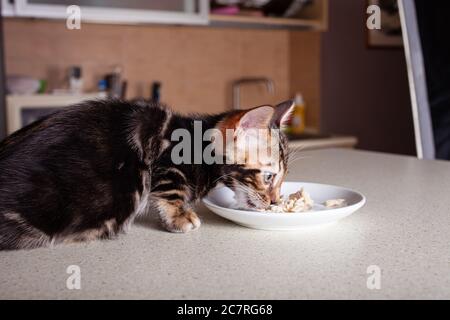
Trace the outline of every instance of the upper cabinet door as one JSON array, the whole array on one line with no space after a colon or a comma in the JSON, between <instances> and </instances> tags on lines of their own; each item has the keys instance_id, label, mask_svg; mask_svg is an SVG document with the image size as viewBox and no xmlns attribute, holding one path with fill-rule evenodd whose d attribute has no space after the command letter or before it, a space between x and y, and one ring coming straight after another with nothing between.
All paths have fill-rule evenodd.
<instances>
[{"instance_id":1,"label":"upper cabinet door","mask_svg":"<svg viewBox=\"0 0 450 320\"><path fill-rule=\"evenodd\" d=\"M25 17L67 19L73 12L69 7L73 5L79 6L81 22L120 23L124 24L145 23L186 24L207 24L209 20L209 0L114 0L15 0L15 15Z\"/></svg>"}]
</instances>

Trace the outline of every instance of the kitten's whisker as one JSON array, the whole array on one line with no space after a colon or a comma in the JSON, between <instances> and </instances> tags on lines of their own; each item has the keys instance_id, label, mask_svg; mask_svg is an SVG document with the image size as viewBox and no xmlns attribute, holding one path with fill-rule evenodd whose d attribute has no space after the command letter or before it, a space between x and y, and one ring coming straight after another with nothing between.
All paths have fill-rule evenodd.
<instances>
[{"instance_id":1,"label":"kitten's whisker","mask_svg":"<svg viewBox=\"0 0 450 320\"><path fill-rule=\"evenodd\" d=\"M298 146L289 148L288 152L288 156L294 154L296 154L302 151L303 151L303 149L307 146L305 145L302 145Z\"/></svg>"},{"instance_id":2,"label":"kitten's whisker","mask_svg":"<svg viewBox=\"0 0 450 320\"><path fill-rule=\"evenodd\" d=\"M290 158L288 161L288 165L289 164L293 163L299 160L308 158L310 157L304 156L298 156L294 158Z\"/></svg>"},{"instance_id":3,"label":"kitten's whisker","mask_svg":"<svg viewBox=\"0 0 450 320\"><path fill-rule=\"evenodd\" d=\"M245 191L247 190L241 190L245 192L246 192L248 199L252 202L256 204L261 207L265 206L264 205L264 201L256 194L252 194Z\"/></svg>"},{"instance_id":4,"label":"kitten's whisker","mask_svg":"<svg viewBox=\"0 0 450 320\"><path fill-rule=\"evenodd\" d=\"M262 206L264 204L264 200L261 196L261 195L256 192L256 191L245 185L234 177L230 177L232 180L236 182L235 187L240 190L246 192L249 197L252 200Z\"/></svg>"},{"instance_id":5,"label":"kitten's whisker","mask_svg":"<svg viewBox=\"0 0 450 320\"><path fill-rule=\"evenodd\" d=\"M224 174L219 177L212 182L214 183L223 178L229 176L230 176L234 173L228 173Z\"/></svg>"},{"instance_id":6,"label":"kitten's whisker","mask_svg":"<svg viewBox=\"0 0 450 320\"><path fill-rule=\"evenodd\" d=\"M306 146L299 146L289 150L287 156L288 154L288 158L289 156L293 156L297 155L301 153L305 147Z\"/></svg>"},{"instance_id":7,"label":"kitten's whisker","mask_svg":"<svg viewBox=\"0 0 450 320\"><path fill-rule=\"evenodd\" d=\"M301 159L309 158L309 156L305 156L301 154L301 152L305 147L305 145L301 145L289 149L287 165L290 166L294 163Z\"/></svg>"}]
</instances>

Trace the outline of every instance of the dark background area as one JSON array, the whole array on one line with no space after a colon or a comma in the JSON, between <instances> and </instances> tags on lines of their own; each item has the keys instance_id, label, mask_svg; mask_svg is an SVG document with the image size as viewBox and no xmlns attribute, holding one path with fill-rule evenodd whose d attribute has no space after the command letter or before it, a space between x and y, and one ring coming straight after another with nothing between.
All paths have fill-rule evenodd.
<instances>
[{"instance_id":1,"label":"dark background area","mask_svg":"<svg viewBox=\"0 0 450 320\"><path fill-rule=\"evenodd\" d=\"M368 48L366 42L367 1L342 0L336 1L331 0L329 4L329 30L322 35L321 80L321 126L324 131L336 133L354 135L359 138L358 148L376 151L415 155L414 132L405 58L403 48L386 49Z\"/></svg>"},{"instance_id":2,"label":"dark background area","mask_svg":"<svg viewBox=\"0 0 450 320\"><path fill-rule=\"evenodd\" d=\"M417 21L421 40L423 59L426 71L426 76L429 106L431 113L435 145L436 158L450 160L450 65L449 61L450 57L450 27L449 23L450 1L440 2L438 6L430 5L430 1L420 0L415 1L417 16Z\"/></svg>"}]
</instances>

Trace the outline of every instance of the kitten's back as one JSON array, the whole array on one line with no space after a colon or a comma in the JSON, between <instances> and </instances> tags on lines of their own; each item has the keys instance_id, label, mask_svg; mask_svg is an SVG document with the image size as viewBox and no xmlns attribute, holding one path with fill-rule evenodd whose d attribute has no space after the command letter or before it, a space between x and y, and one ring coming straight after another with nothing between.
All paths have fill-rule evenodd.
<instances>
[{"instance_id":1,"label":"kitten's back","mask_svg":"<svg viewBox=\"0 0 450 320\"><path fill-rule=\"evenodd\" d=\"M136 128L144 126L146 122L141 122L142 115L152 114L156 121L158 114L162 115L166 112L157 106L130 103L114 100L110 101L91 101L65 109L36 122L20 130L0 143L0 249L42 246L59 237L63 239L70 235L86 236L99 237L108 237L116 233L134 210L134 194L142 188L141 182L142 158L130 144L130 136Z\"/></svg>"}]
</instances>

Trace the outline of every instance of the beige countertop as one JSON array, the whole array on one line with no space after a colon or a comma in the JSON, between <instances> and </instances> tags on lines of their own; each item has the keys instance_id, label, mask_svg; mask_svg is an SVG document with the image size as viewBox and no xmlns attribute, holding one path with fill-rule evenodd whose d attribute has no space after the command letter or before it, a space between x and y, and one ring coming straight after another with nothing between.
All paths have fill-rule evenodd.
<instances>
[{"instance_id":1,"label":"beige countertop","mask_svg":"<svg viewBox=\"0 0 450 320\"><path fill-rule=\"evenodd\" d=\"M324 227L285 232L251 230L232 224L201 207L199 211L204 223L199 230L186 235L163 232L152 218L134 226L128 233L117 240L57 246L51 249L39 249L28 251L0 252L0 298L171 298L238 299L371 298L450 298L450 162L419 160L409 157L340 149L328 149L304 152L305 157L294 164L288 179L340 185L361 191L368 199L365 207L336 224ZM67 275L66 270L69 265L79 265L81 272L81 290L69 290L66 286ZM373 264L381 269L380 289L367 289L367 268Z\"/></svg>"}]
</instances>

